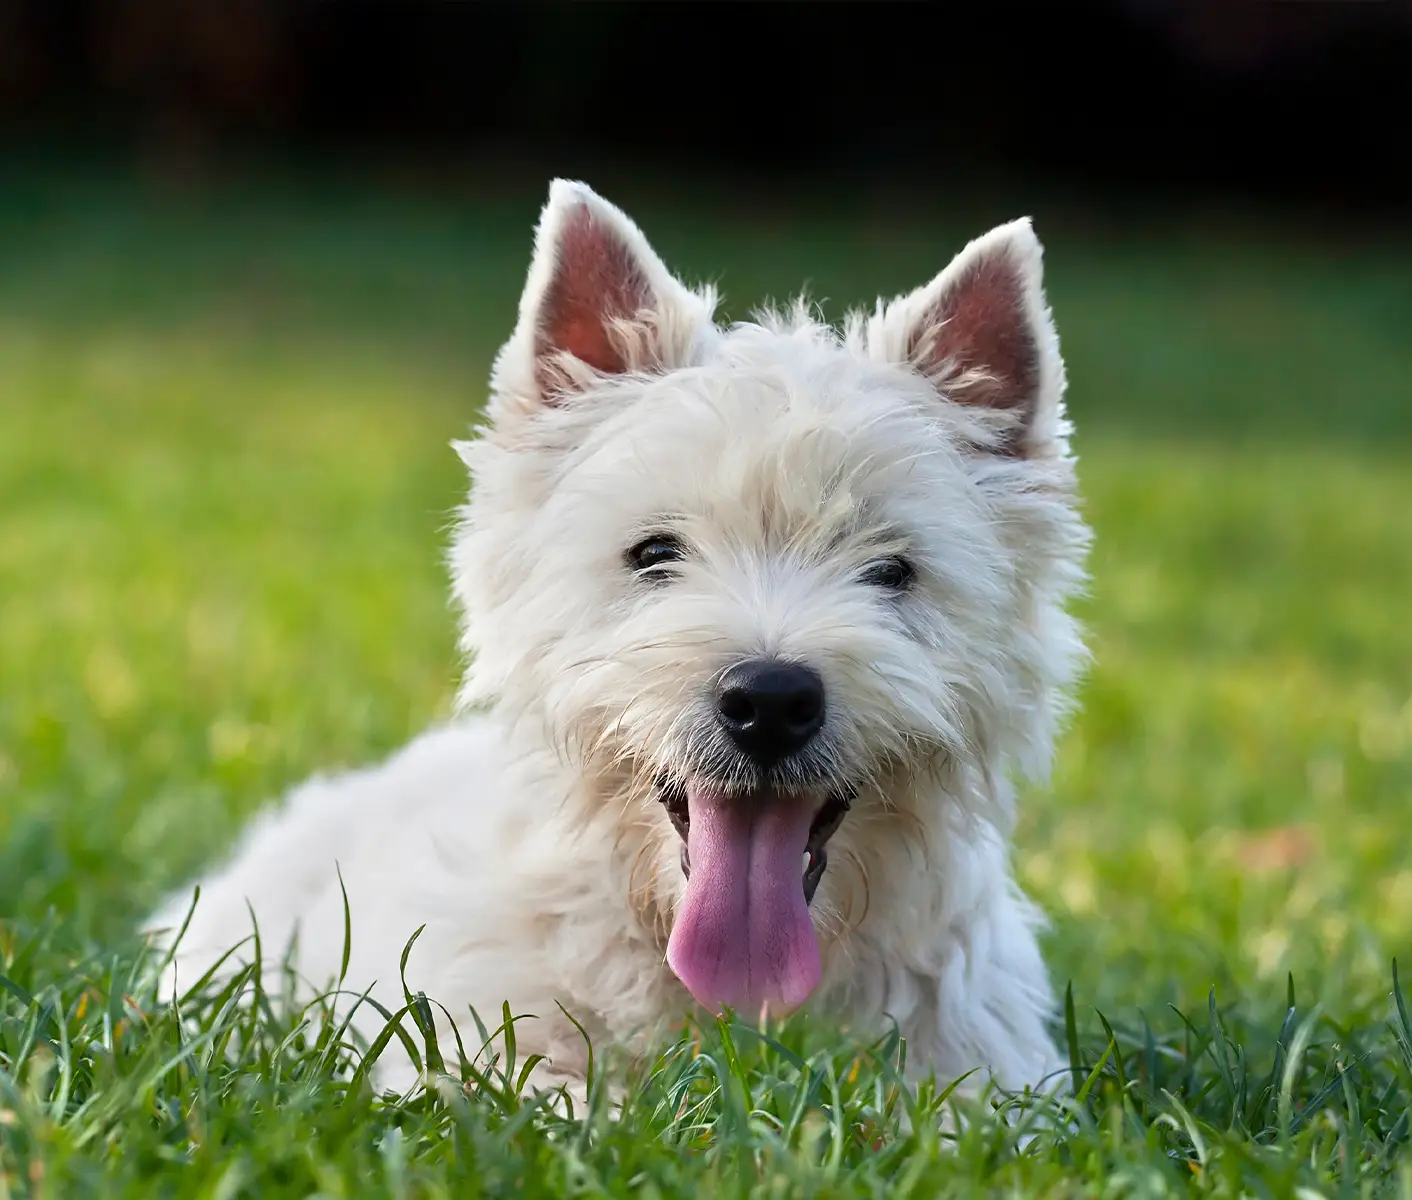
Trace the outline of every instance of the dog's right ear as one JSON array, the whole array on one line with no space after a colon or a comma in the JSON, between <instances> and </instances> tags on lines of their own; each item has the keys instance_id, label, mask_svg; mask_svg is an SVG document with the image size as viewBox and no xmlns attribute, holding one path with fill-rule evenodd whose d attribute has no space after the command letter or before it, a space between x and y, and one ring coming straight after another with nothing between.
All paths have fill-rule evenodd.
<instances>
[{"instance_id":1,"label":"dog's right ear","mask_svg":"<svg viewBox=\"0 0 1412 1200\"><path fill-rule=\"evenodd\" d=\"M1028 218L1001 225L969 243L933 281L881 308L868 325L868 348L886 361L906 363L935 383L938 393L949 402L993 419L987 448L1009 459L1046 458L1062 452L1067 430L1063 401L1065 379L1058 338L1043 289L1042 248Z\"/></svg>"},{"instance_id":2,"label":"dog's right ear","mask_svg":"<svg viewBox=\"0 0 1412 1200\"><path fill-rule=\"evenodd\" d=\"M581 183L554 180L537 229L534 252L513 335L500 352L492 372L493 413L498 419L511 411L528 412L542 406L555 406L603 376L664 371L691 361L697 337L710 326L715 297L708 291L692 292L671 275L635 224L621 211Z\"/></svg>"}]
</instances>

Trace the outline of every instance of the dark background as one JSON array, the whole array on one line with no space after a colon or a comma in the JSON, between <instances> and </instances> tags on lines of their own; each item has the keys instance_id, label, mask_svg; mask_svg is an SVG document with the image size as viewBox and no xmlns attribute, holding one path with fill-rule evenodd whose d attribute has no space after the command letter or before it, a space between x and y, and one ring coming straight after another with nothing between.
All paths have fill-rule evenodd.
<instances>
[{"instance_id":1,"label":"dark background","mask_svg":"<svg viewBox=\"0 0 1412 1200\"><path fill-rule=\"evenodd\" d=\"M626 171L713 171L762 183L828 179L843 187L883 178L897 185L1014 186L1032 179L1108 204L1174 205L1212 198L1337 214L1405 212L1412 193L1405 171L1412 113L1412 5L1401 0L1118 0L1053 3L820 4L283 3L265 0L0 0L0 154L129 157L174 174L250 159L331 162L392 159L473 177L586 173L611 161Z\"/></svg>"}]
</instances>

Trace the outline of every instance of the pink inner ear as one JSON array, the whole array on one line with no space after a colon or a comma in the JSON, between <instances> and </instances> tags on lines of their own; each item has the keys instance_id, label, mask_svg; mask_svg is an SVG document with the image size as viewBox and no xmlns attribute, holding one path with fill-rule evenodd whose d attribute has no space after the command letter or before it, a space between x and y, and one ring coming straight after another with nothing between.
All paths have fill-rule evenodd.
<instances>
[{"instance_id":1,"label":"pink inner ear","mask_svg":"<svg viewBox=\"0 0 1412 1200\"><path fill-rule=\"evenodd\" d=\"M549 361L556 352L566 352L601 373L622 373L628 366L609 332L609 321L633 318L653 303L652 291L631 251L612 227L596 218L587 206L578 206L563 222L556 245L555 271L541 301L536 339L537 379L546 395L564 383Z\"/></svg>"},{"instance_id":2,"label":"pink inner ear","mask_svg":"<svg viewBox=\"0 0 1412 1200\"><path fill-rule=\"evenodd\" d=\"M948 398L958 403L1015 411L1026 423L1034 414L1040 379L1040 348L1026 311L1022 273L1009 254L1000 251L977 259L939 297L914 334L910 350L917 365L927 373L941 375L944 388L948 378L956 382L945 390ZM964 378L968 372L976 372L970 381ZM922 344L929 333L930 343Z\"/></svg>"}]
</instances>

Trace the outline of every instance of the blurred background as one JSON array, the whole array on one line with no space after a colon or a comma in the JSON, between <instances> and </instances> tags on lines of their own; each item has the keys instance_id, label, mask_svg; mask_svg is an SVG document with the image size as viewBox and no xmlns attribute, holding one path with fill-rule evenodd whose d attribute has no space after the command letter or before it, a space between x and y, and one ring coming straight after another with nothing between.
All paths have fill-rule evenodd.
<instances>
[{"instance_id":1,"label":"blurred background","mask_svg":"<svg viewBox=\"0 0 1412 1200\"><path fill-rule=\"evenodd\" d=\"M1289 969L1346 1005L1379 994L1389 956L1412 935L1412 880L1401 835L1412 790L1412 187L1406 167L1412 111L1412 6L1402 0L1131 0L1062 4L480 4L0 0L0 921L56 918L80 941L114 937L161 892L222 848L251 811L306 771L367 760L448 711L457 667L440 555L465 479L447 444L476 418L491 354L508 333L548 178L578 176L627 209L681 275L720 283L728 317L806 286L832 316L928 280L971 235L1028 212L1047 246L1048 288L1066 350L1088 512L1099 534L1087 601L1097 659L1050 788L1034 790L1021 835L1020 874L1058 918L1050 952L1081 995L1117 1004L1203 997L1210 984L1281 996Z\"/></svg>"}]
</instances>

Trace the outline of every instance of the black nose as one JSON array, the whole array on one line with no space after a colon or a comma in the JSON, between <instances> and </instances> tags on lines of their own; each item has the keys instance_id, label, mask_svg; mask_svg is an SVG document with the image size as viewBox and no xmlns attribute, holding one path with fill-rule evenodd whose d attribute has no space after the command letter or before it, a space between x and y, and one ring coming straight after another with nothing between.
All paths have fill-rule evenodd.
<instances>
[{"instance_id":1,"label":"black nose","mask_svg":"<svg viewBox=\"0 0 1412 1200\"><path fill-rule=\"evenodd\" d=\"M769 766L802 748L824 725L825 695L822 679L813 670L801 665L775 661L746 661L729 668L720 680L716 693L718 720L741 750L760 766Z\"/></svg>"}]
</instances>

